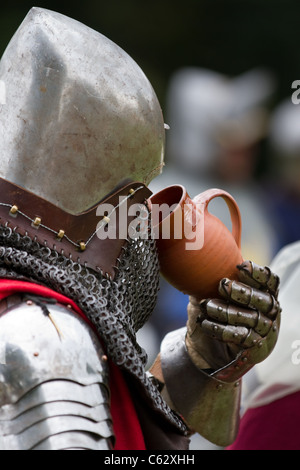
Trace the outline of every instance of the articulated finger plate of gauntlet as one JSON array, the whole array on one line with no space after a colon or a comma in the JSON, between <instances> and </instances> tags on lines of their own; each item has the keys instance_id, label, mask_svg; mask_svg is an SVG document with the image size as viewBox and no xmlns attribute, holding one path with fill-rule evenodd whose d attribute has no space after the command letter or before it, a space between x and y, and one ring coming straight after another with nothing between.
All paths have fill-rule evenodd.
<instances>
[{"instance_id":1,"label":"articulated finger plate of gauntlet","mask_svg":"<svg viewBox=\"0 0 300 470\"><path fill-rule=\"evenodd\" d=\"M203 312L203 316L198 316L198 322L204 332L214 334L217 338L227 342L230 341L236 344L243 344L244 347L250 347L254 345L253 341L266 336L269 332L273 324L272 320L260 312L236 306L220 300L215 299L211 299L203 302L199 305ZM214 320L219 323L212 322Z\"/></svg>"},{"instance_id":2,"label":"articulated finger plate of gauntlet","mask_svg":"<svg viewBox=\"0 0 300 470\"><path fill-rule=\"evenodd\" d=\"M276 295L278 291L280 281L278 276L270 270L268 266L262 267L251 261L244 261L239 267L239 276L241 281L258 288L266 290L269 290L272 294Z\"/></svg>"},{"instance_id":3,"label":"articulated finger plate of gauntlet","mask_svg":"<svg viewBox=\"0 0 300 470\"><path fill-rule=\"evenodd\" d=\"M251 287L245 284L227 279L223 279L221 283L220 288L221 293L232 301L244 306L248 307L252 309L256 309L263 313L268 315L271 318L275 318L279 311L279 304L275 297L269 293L258 290Z\"/></svg>"}]
</instances>

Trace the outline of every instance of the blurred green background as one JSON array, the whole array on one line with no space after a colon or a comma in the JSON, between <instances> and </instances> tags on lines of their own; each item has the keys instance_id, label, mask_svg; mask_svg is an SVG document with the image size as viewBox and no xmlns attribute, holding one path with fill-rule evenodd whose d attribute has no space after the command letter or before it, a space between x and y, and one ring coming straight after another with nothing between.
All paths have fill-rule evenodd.
<instances>
[{"instance_id":1,"label":"blurred green background","mask_svg":"<svg viewBox=\"0 0 300 470\"><path fill-rule=\"evenodd\" d=\"M79 2L55 1L48 0L35 3L31 1L10 2L2 4L0 11L0 50L1 54L15 31L31 7L37 6L54 10L74 18L97 30L107 36L128 52L140 65L152 83L163 108L169 78L176 69L189 65L205 67L231 75L236 75L256 66L267 66L276 74L278 81L276 101L291 94L291 82L300 78L300 59L298 55L300 4L297 0L155 0L148 1L134 0L86 0Z\"/></svg>"}]
</instances>

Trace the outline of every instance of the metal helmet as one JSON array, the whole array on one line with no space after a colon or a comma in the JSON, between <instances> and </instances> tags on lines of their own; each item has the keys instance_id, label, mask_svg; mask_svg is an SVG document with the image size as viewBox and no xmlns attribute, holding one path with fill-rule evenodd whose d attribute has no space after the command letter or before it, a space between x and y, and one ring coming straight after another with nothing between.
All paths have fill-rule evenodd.
<instances>
[{"instance_id":1,"label":"metal helmet","mask_svg":"<svg viewBox=\"0 0 300 470\"><path fill-rule=\"evenodd\" d=\"M162 112L156 95L150 83L140 68L132 58L108 38L77 21L55 12L39 8L32 8L27 15L10 42L0 62L0 77L1 89L5 90L5 98L0 104L0 150L1 156L0 177L30 191L71 214L79 214L96 204L114 189L124 182L139 181L147 185L161 170L163 163L165 133Z\"/></svg>"}]
</instances>

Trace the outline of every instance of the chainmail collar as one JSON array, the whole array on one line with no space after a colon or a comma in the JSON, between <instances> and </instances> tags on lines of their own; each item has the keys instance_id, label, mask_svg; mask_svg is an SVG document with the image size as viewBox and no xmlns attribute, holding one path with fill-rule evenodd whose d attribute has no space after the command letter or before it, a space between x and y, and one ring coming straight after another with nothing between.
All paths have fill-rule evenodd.
<instances>
[{"instance_id":1,"label":"chainmail collar","mask_svg":"<svg viewBox=\"0 0 300 470\"><path fill-rule=\"evenodd\" d=\"M25 277L30 280L47 286L68 297L76 302L96 328L100 336L106 345L108 355L115 364L133 376L142 386L148 399L155 410L161 413L184 434L187 432L186 426L177 414L171 410L161 396L157 387L145 371L145 367L147 360L147 354L139 345L136 340L136 331L142 327L150 316L156 303L159 281L159 268L155 240L130 239L123 247L115 277L112 281L100 272L98 273L38 243L27 236L22 236L8 226L0 225L0 278L10 278L19 279Z\"/></svg>"}]
</instances>

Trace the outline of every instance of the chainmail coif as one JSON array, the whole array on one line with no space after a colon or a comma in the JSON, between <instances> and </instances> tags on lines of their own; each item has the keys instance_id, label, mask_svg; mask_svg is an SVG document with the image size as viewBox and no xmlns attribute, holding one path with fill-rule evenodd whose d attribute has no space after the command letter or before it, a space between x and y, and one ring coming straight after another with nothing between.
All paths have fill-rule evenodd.
<instances>
[{"instance_id":1,"label":"chainmail coif","mask_svg":"<svg viewBox=\"0 0 300 470\"><path fill-rule=\"evenodd\" d=\"M151 402L154 409L162 413L180 430L185 433L186 427L180 418L169 407L161 396L157 387L145 372L145 365L147 361L147 354L138 344L136 340L136 331L143 326L151 314L156 303L159 281L159 271L155 240L129 240L122 250L114 280L110 280L102 274L89 269L36 242L27 236L22 236L7 226L0 225L0 278L19 278L24 277L47 286L75 301L93 324L106 345L108 354L114 363L137 378L144 388L146 395Z\"/></svg>"}]
</instances>

